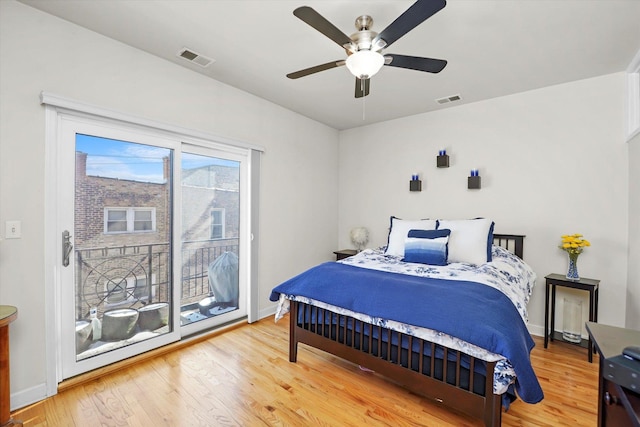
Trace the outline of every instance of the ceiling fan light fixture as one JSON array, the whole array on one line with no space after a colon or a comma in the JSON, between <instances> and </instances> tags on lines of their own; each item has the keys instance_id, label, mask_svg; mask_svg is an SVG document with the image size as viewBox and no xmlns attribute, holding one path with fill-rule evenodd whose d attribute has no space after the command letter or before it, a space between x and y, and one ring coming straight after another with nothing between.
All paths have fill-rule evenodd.
<instances>
[{"instance_id":1,"label":"ceiling fan light fixture","mask_svg":"<svg viewBox=\"0 0 640 427\"><path fill-rule=\"evenodd\" d=\"M346 65L350 72L356 77L362 79L370 78L378 72L384 64L385 61L383 55L378 52L367 50L361 50L354 53L346 59Z\"/></svg>"}]
</instances>

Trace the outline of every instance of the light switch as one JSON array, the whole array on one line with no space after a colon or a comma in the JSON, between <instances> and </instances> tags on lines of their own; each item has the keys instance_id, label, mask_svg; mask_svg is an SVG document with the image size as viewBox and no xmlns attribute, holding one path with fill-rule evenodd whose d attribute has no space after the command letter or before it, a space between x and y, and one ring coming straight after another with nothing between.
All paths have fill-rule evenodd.
<instances>
[{"instance_id":1,"label":"light switch","mask_svg":"<svg viewBox=\"0 0 640 427\"><path fill-rule=\"evenodd\" d=\"M8 239L14 239L21 238L21 221L17 221L13 220L15 221L6 221L5 234L5 238Z\"/></svg>"}]
</instances>

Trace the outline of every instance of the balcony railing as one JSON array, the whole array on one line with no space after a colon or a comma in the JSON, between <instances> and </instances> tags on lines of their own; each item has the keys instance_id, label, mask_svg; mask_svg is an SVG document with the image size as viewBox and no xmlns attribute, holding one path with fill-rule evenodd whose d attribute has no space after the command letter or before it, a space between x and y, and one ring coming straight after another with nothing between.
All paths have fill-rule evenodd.
<instances>
[{"instance_id":1,"label":"balcony railing","mask_svg":"<svg viewBox=\"0 0 640 427\"><path fill-rule=\"evenodd\" d=\"M170 280L171 274L170 247L168 243L94 248L76 249L76 319L88 319L90 309L96 306L99 318L104 311L114 308L139 308L151 302L169 301L171 293ZM183 242L181 277L181 307L191 306L210 294L208 278L208 266L226 251L238 254L238 238L228 239L192 241Z\"/></svg>"}]
</instances>

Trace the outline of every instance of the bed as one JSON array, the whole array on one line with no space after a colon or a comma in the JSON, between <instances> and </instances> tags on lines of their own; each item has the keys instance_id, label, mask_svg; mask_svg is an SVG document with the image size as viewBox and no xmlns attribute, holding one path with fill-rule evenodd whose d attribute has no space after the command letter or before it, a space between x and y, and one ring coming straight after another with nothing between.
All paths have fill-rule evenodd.
<instances>
[{"instance_id":1,"label":"bed","mask_svg":"<svg viewBox=\"0 0 640 427\"><path fill-rule=\"evenodd\" d=\"M500 426L502 413L517 396L529 403L538 403L544 396L528 358L534 344L526 328L526 306L536 279L535 274L522 260L524 235L493 234L493 221L402 221L392 216L387 247L376 250L368 249L343 261L323 263L287 281L273 289L270 299L278 302L277 321L290 311L290 337L289 360L296 363L299 342L320 349L374 371L435 402L482 420L486 426ZM444 239L444 262L441 256Z\"/></svg>"}]
</instances>

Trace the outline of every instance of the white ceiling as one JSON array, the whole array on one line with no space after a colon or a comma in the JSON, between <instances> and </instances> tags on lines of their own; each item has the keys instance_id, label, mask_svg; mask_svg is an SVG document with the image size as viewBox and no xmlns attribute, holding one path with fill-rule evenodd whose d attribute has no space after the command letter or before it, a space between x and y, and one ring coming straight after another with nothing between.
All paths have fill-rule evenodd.
<instances>
[{"instance_id":1,"label":"white ceiling","mask_svg":"<svg viewBox=\"0 0 640 427\"><path fill-rule=\"evenodd\" d=\"M354 22L357 15L368 14L374 18L373 30L379 32L414 3L409 0L378 1L260 0L20 0L24 3L268 100L337 129L345 129L562 83L626 70L640 47L640 0L449 0L447 6L392 45L384 52L449 60L447 66L439 75L386 66L371 80L371 94L363 99L354 99L354 79L344 66L294 80L286 79L286 73L345 58L345 52L332 41L294 16L291 11L302 5L310 6L348 35L355 32ZM211 66L202 68L176 56L183 46L216 60ZM452 104L439 105L435 99L460 93L462 100Z\"/></svg>"}]
</instances>

